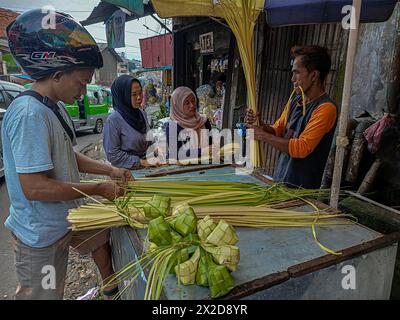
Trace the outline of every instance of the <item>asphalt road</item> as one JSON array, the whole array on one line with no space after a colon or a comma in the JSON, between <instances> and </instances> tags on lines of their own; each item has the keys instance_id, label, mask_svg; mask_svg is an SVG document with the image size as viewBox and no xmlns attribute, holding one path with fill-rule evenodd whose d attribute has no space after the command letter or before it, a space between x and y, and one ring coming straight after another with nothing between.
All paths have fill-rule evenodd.
<instances>
[{"instance_id":1,"label":"asphalt road","mask_svg":"<svg viewBox=\"0 0 400 320\"><path fill-rule=\"evenodd\" d=\"M9 231L4 227L4 223L9 213L9 200L7 188L4 177L0 181L0 300L11 299L17 286L17 282L14 265L14 255ZM77 151L79 151L102 138L102 134L93 134L90 132L85 133L77 133L77 146L73 147Z\"/></svg>"},{"instance_id":2,"label":"asphalt road","mask_svg":"<svg viewBox=\"0 0 400 320\"><path fill-rule=\"evenodd\" d=\"M5 299L10 299L15 291L17 283L14 266L14 255L9 231L4 227L4 221L8 215L9 209L9 201L7 189L6 184L4 178L1 178L0 181L0 300Z\"/></svg>"}]
</instances>

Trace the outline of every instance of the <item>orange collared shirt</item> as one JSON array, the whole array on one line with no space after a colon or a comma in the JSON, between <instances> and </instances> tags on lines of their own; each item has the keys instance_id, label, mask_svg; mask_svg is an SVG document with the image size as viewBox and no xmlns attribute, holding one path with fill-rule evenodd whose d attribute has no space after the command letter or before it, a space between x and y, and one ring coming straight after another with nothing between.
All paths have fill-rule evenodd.
<instances>
[{"instance_id":1,"label":"orange collared shirt","mask_svg":"<svg viewBox=\"0 0 400 320\"><path fill-rule=\"evenodd\" d=\"M329 102L321 104L316 110L314 110L309 121L304 130L298 138L293 138L289 140L289 155L294 158L304 158L313 152L325 134L327 134L335 125L337 117L337 110L335 105ZM288 105L284 110L280 118L271 126L275 131L275 136L283 137L287 124L290 105Z\"/></svg>"}]
</instances>

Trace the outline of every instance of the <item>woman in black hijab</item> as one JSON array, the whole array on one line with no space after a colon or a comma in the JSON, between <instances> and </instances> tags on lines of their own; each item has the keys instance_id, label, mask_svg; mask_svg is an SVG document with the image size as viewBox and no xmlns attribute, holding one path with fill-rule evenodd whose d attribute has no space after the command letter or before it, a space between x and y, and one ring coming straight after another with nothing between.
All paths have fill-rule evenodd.
<instances>
[{"instance_id":1,"label":"woman in black hijab","mask_svg":"<svg viewBox=\"0 0 400 320\"><path fill-rule=\"evenodd\" d=\"M115 80L112 85L111 90L114 111L108 118L104 128L103 143L108 162L117 167L130 169L141 166L148 167L149 163L144 158L149 144L146 140L146 134L149 129L146 113L140 107L143 99L142 92L142 86L140 81L128 75L122 75Z\"/></svg>"}]
</instances>

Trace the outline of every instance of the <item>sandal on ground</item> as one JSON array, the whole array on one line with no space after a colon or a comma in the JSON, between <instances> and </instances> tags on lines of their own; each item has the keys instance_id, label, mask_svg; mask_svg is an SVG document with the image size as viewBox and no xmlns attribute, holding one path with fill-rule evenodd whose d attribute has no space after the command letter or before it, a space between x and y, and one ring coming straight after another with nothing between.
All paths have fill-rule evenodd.
<instances>
[{"instance_id":1,"label":"sandal on ground","mask_svg":"<svg viewBox=\"0 0 400 320\"><path fill-rule=\"evenodd\" d=\"M104 301L105 300L114 300L116 295L119 293L119 289L118 286L113 287L115 288L103 290Z\"/></svg>"}]
</instances>

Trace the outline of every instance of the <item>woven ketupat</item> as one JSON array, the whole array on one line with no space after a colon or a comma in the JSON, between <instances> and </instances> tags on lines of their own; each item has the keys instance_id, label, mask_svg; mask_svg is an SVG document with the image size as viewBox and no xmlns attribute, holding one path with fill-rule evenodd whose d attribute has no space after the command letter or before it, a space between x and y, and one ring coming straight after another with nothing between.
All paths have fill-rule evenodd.
<instances>
[{"instance_id":1,"label":"woven ketupat","mask_svg":"<svg viewBox=\"0 0 400 320\"><path fill-rule=\"evenodd\" d=\"M208 262L208 280L212 298L217 298L222 296L226 294L231 291L234 287L234 280L225 266L217 265L211 261L213 259L209 259Z\"/></svg>"},{"instance_id":2,"label":"woven ketupat","mask_svg":"<svg viewBox=\"0 0 400 320\"><path fill-rule=\"evenodd\" d=\"M195 214L193 209L191 207L187 207L184 211L180 213L172 219L169 223L172 228L184 237L192 233L196 233L197 222L197 218Z\"/></svg>"},{"instance_id":3,"label":"woven ketupat","mask_svg":"<svg viewBox=\"0 0 400 320\"><path fill-rule=\"evenodd\" d=\"M149 241L154 243L158 246L163 246L171 244L172 242L171 230L167 222L165 222L164 218L161 216L157 218L152 220L151 220L148 226L148 237Z\"/></svg>"},{"instance_id":4,"label":"woven ketupat","mask_svg":"<svg viewBox=\"0 0 400 320\"><path fill-rule=\"evenodd\" d=\"M216 298L227 294L234 286L234 281L229 272L227 267L234 271L239 261L239 248L225 243L237 243L237 236L231 234L235 230L222 221L217 224L208 216L198 223L196 215L191 207L186 206L174 211L174 215L166 217L162 215L149 221L147 239L145 243L146 253L141 256L140 260L130 264L121 271L116 273L111 281L125 277L130 277L132 281L142 274L142 269L135 266L139 262L144 269L151 264L144 299L159 299L168 273L175 273L181 284L186 285L196 284L210 287L212 297ZM156 197L152 199L153 203L150 207L156 202L160 204L169 202ZM155 214L149 210L147 214ZM207 243L208 238L213 243ZM218 265L214 262L222 264Z\"/></svg>"},{"instance_id":5,"label":"woven ketupat","mask_svg":"<svg viewBox=\"0 0 400 320\"><path fill-rule=\"evenodd\" d=\"M186 285L195 284L196 280L196 275L198 264L198 262L200 258L200 248L197 248L195 252L189 260L180 264L175 267L175 272L177 276L184 285Z\"/></svg>"},{"instance_id":6,"label":"woven ketupat","mask_svg":"<svg viewBox=\"0 0 400 320\"><path fill-rule=\"evenodd\" d=\"M234 229L222 220L217 224L213 219L208 216L198 222L193 209L187 205L174 212L174 216L165 218L168 222L165 221L163 215L150 221L148 231L148 235L149 241L153 242L159 246L158 249L164 252L169 251L172 256L169 256L170 261L164 269L168 272L175 273L180 282L184 285L189 285L196 284L210 287L211 295L214 298L220 297L228 293L234 286L234 281L228 270L235 271L240 258L240 253L239 248L229 244L235 244L238 240ZM160 283L164 281L161 277Z\"/></svg>"},{"instance_id":7,"label":"woven ketupat","mask_svg":"<svg viewBox=\"0 0 400 320\"><path fill-rule=\"evenodd\" d=\"M190 256L189 248L184 248L180 250L179 250L176 255L174 259L176 259L175 260L171 268L171 271L174 272L174 267L178 265L189 260Z\"/></svg>"},{"instance_id":8,"label":"woven ketupat","mask_svg":"<svg viewBox=\"0 0 400 320\"><path fill-rule=\"evenodd\" d=\"M202 241L205 241L211 232L215 229L217 225L214 221L210 216L205 216L204 218L198 221L197 228L197 232L199 236Z\"/></svg>"},{"instance_id":9,"label":"woven ketupat","mask_svg":"<svg viewBox=\"0 0 400 320\"><path fill-rule=\"evenodd\" d=\"M172 198L159 195L154 195L151 200L146 203L143 207L144 212L146 217L150 219L154 219L160 216L166 217L169 213L171 199Z\"/></svg>"},{"instance_id":10,"label":"woven ketupat","mask_svg":"<svg viewBox=\"0 0 400 320\"><path fill-rule=\"evenodd\" d=\"M198 235L194 233L191 233L185 237L184 238L183 240L187 242L189 242L193 244L198 245L200 241L200 239Z\"/></svg>"},{"instance_id":11,"label":"woven ketupat","mask_svg":"<svg viewBox=\"0 0 400 320\"><path fill-rule=\"evenodd\" d=\"M218 246L202 245L203 249L210 253L217 264L227 266L231 271L235 271L239 262L240 258L240 251L238 247L234 246L226 245Z\"/></svg>"},{"instance_id":12,"label":"woven ketupat","mask_svg":"<svg viewBox=\"0 0 400 320\"><path fill-rule=\"evenodd\" d=\"M231 226L221 219L218 224L215 228L208 236L206 240L207 243L214 244L215 246L224 245L224 244L229 245L233 245L237 244L238 238L235 231L232 226Z\"/></svg>"},{"instance_id":13,"label":"woven ketupat","mask_svg":"<svg viewBox=\"0 0 400 320\"><path fill-rule=\"evenodd\" d=\"M173 216L177 216L183 213L188 209L191 208L188 204L180 204L182 205L178 205L174 207L173 206L172 215Z\"/></svg>"},{"instance_id":14,"label":"woven ketupat","mask_svg":"<svg viewBox=\"0 0 400 320\"><path fill-rule=\"evenodd\" d=\"M178 243L182 241L183 239L183 237L177 232L171 229L171 234L172 240L174 243Z\"/></svg>"},{"instance_id":15,"label":"woven ketupat","mask_svg":"<svg viewBox=\"0 0 400 320\"><path fill-rule=\"evenodd\" d=\"M208 286L208 269L207 256L207 252L200 248L200 259L199 259L197 271L196 276L196 284L203 286Z\"/></svg>"}]
</instances>

